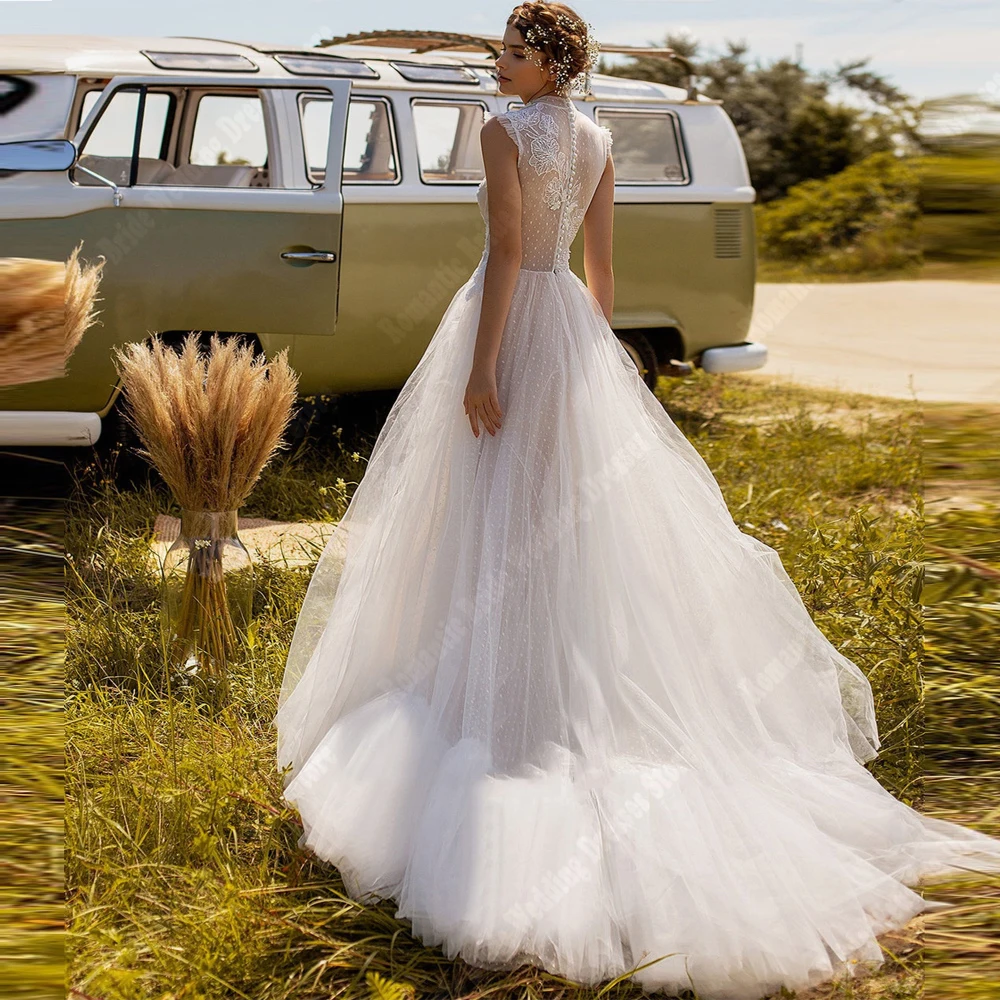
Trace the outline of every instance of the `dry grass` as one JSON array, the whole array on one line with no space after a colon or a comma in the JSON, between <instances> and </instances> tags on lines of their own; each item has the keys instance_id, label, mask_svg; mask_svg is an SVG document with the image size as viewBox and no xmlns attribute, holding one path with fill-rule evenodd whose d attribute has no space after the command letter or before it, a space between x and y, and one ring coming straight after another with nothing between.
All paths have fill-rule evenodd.
<instances>
[{"instance_id":1,"label":"dry grass","mask_svg":"<svg viewBox=\"0 0 1000 1000\"><path fill-rule=\"evenodd\" d=\"M114 351L129 408L129 420L144 446L141 450L170 488L182 508L195 511L231 511L242 506L265 467L281 444L297 394L297 375L287 363L287 347L270 362L262 355L255 359L250 345L212 334L209 353L200 351L198 334L189 334L178 353L155 336L149 345L134 342Z\"/></svg>"},{"instance_id":2,"label":"dry grass","mask_svg":"<svg viewBox=\"0 0 1000 1000\"><path fill-rule=\"evenodd\" d=\"M65 377L68 360L86 331L95 323L98 313L94 307L104 264L84 265L78 261L81 244L74 248L67 262L22 258L0 258L0 387Z\"/></svg>"},{"instance_id":3,"label":"dry grass","mask_svg":"<svg viewBox=\"0 0 1000 1000\"><path fill-rule=\"evenodd\" d=\"M0 500L0 625L0 698L6 719L0 757L0 854L3 876L0 886L0 996L27 999L64 997L66 931L64 854L64 734L62 710L66 637L63 562L64 525L61 504L33 498L17 504L8 499Z\"/></svg>"},{"instance_id":4,"label":"dry grass","mask_svg":"<svg viewBox=\"0 0 1000 1000\"><path fill-rule=\"evenodd\" d=\"M251 345L212 334L208 351L203 353L198 332L187 334L178 353L156 336L150 344L132 343L114 350L128 406L127 417L143 445L139 452L149 459L182 508L180 537L165 554L162 563L163 649L177 684L192 684L206 703L217 708L229 698L229 668L250 628L255 584L252 561L237 535L237 509L243 505L266 466L282 444L296 398L298 375L287 364L287 348L269 363L264 355L254 357Z\"/></svg>"},{"instance_id":5,"label":"dry grass","mask_svg":"<svg viewBox=\"0 0 1000 1000\"><path fill-rule=\"evenodd\" d=\"M924 808L933 814L1000 834L1000 737L997 732L1000 704L1000 516L1000 407L930 404L925 407L924 461L926 490L936 501L928 506L924 536L927 553L924 607L925 650L923 659L926 728L924 734ZM935 887L934 896L956 904L957 909L926 915L924 940L926 1000L992 1000L1000 995L1000 878L950 881Z\"/></svg>"}]
</instances>

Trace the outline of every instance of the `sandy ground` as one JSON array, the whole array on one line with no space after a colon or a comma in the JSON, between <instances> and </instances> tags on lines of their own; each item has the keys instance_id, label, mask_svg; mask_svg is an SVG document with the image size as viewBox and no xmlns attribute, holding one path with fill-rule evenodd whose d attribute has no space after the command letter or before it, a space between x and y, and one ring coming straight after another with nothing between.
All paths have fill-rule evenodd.
<instances>
[{"instance_id":1,"label":"sandy ground","mask_svg":"<svg viewBox=\"0 0 1000 1000\"><path fill-rule=\"evenodd\" d=\"M849 391L924 401L951 401L973 403L1000 403L1000 283L957 281L886 281L836 284L757 284L752 325L747 338L767 344L769 357L765 367L744 374L782 375L801 383Z\"/></svg>"},{"instance_id":2,"label":"sandy ground","mask_svg":"<svg viewBox=\"0 0 1000 1000\"><path fill-rule=\"evenodd\" d=\"M296 522L283 522L262 518L238 517L237 532L254 563L272 562L284 568L312 568L334 532L336 524L320 521ZM170 545L179 535L180 519L161 513L155 520L149 555L151 571L157 572ZM343 539L339 534L334 544L339 554L343 557Z\"/></svg>"}]
</instances>

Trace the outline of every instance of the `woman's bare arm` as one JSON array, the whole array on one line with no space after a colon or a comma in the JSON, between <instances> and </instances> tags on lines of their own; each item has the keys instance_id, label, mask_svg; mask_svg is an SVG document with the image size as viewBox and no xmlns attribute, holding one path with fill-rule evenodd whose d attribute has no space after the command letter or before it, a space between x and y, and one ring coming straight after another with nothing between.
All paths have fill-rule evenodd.
<instances>
[{"instance_id":1,"label":"woman's bare arm","mask_svg":"<svg viewBox=\"0 0 1000 1000\"><path fill-rule=\"evenodd\" d=\"M614 276L612 266L612 242L615 176L613 162L609 156L604 170L584 219L584 264L587 286L600 305L609 325L611 324L614 298Z\"/></svg>"},{"instance_id":2,"label":"woman's bare arm","mask_svg":"<svg viewBox=\"0 0 1000 1000\"><path fill-rule=\"evenodd\" d=\"M500 425L501 414L497 395L495 367L503 331L521 264L521 191L517 168L517 148L499 120L491 119L482 126L480 137L488 191L489 249L483 282L482 304L471 372L465 395L464 405L474 434L479 437L479 419L492 435Z\"/></svg>"}]
</instances>

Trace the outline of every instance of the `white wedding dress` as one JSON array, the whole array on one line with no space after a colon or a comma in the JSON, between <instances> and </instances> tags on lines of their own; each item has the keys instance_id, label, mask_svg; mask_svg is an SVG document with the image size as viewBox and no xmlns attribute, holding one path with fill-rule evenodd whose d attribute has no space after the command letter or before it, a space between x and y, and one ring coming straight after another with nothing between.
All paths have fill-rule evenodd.
<instances>
[{"instance_id":1,"label":"white wedding dress","mask_svg":"<svg viewBox=\"0 0 1000 1000\"><path fill-rule=\"evenodd\" d=\"M518 147L524 251L496 364L501 430L474 436L462 404L477 332L487 254L451 301L427 349L391 409L351 502L318 560L291 643L275 721L286 799L303 817L302 844L337 867L351 896L393 898L418 939L480 967L500 970L529 962L580 982L599 983L648 962L633 978L647 990L696 988L702 997L754 1000L770 990L804 988L882 958L875 936L937 906L911 889L923 875L1000 870L1000 839L917 812L890 795L863 765L879 748L872 692L865 675L819 632L774 550L737 528L710 469L644 383L586 285L569 269L569 249L611 152L610 134L557 94L497 116ZM487 223L485 181L478 198Z\"/></svg>"}]
</instances>

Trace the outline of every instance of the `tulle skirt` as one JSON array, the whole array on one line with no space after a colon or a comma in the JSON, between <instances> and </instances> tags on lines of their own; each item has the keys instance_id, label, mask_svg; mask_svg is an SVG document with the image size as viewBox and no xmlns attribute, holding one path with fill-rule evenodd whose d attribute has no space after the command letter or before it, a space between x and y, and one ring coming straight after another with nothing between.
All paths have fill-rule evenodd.
<instances>
[{"instance_id":1,"label":"tulle skirt","mask_svg":"<svg viewBox=\"0 0 1000 1000\"><path fill-rule=\"evenodd\" d=\"M519 272L496 365L502 429L474 436L462 404L480 316L484 261L449 304L429 346L392 407L347 511L328 541L309 584L288 657L275 721L285 797L302 815L304 845L337 867L351 896L393 898L419 940L485 969L507 969L528 962L582 983L596 984L636 968L634 979L648 991L694 988L707 999L753 1000L782 986L798 990L883 959L875 936L941 904L910 889L924 876L1000 870L1000 839L921 814L890 795L863 765L880 747L871 689L866 676L819 632L774 550L738 528L706 463L645 385L585 284L571 270Z\"/></svg>"}]
</instances>

